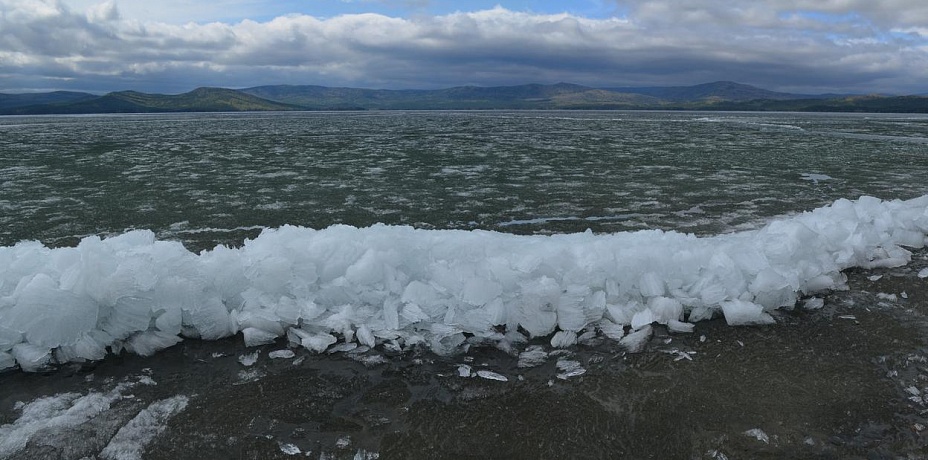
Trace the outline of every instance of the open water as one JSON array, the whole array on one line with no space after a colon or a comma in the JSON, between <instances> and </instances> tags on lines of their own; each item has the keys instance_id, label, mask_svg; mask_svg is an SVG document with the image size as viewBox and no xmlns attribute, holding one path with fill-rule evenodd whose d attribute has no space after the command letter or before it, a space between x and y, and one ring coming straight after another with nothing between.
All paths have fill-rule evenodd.
<instances>
[{"instance_id":1,"label":"open water","mask_svg":"<svg viewBox=\"0 0 928 460\"><path fill-rule=\"evenodd\" d=\"M53 246L73 244L84 235L113 235L132 229L151 229L162 239L180 240L193 251L223 244L238 245L264 228L290 224L320 229L338 223L363 227L379 223L443 229L484 229L515 233L611 232L655 228L707 235L756 227L775 216L811 210L839 199L871 195L882 199L911 198L928 193L928 117L916 115L866 115L626 112L389 112L373 113L194 114L0 118L0 246L36 239Z\"/></svg>"}]
</instances>

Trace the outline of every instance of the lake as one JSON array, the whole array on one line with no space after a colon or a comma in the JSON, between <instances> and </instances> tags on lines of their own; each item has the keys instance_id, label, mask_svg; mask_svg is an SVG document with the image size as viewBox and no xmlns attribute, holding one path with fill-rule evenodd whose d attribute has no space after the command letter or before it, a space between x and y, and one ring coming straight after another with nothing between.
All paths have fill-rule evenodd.
<instances>
[{"instance_id":1,"label":"lake","mask_svg":"<svg viewBox=\"0 0 928 460\"><path fill-rule=\"evenodd\" d=\"M650 112L425 111L0 117L0 370L0 386L0 458L187 458L193 451L221 457L418 458L502 457L837 458L916 454L928 446L926 334L928 255L922 248L928 224L928 115Z\"/></svg>"}]
</instances>

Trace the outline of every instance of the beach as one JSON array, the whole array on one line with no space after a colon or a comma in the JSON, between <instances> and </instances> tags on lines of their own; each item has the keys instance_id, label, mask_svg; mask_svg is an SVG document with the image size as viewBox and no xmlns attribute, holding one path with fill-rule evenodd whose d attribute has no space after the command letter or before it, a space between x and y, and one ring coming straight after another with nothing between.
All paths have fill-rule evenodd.
<instances>
[{"instance_id":1,"label":"beach","mask_svg":"<svg viewBox=\"0 0 928 460\"><path fill-rule=\"evenodd\" d=\"M714 458L922 458L928 448L928 412L924 398L928 383L928 353L925 348L928 291L917 273L928 265L928 253L919 250L908 267L848 271L849 290L829 293L821 310L778 312L776 325L728 327L722 318L698 323L693 334L674 334L658 327L642 352L632 354L612 340L554 350L545 340L532 341L548 355L536 366L519 368L519 357L493 348L477 348L455 356L437 356L425 350L411 353L317 354L294 348L292 358L269 358L270 351L289 350L285 342L245 349L240 336L213 342L188 340L150 357L122 354L96 363L67 365L46 373L9 372L1 376L0 421L5 429L22 417L17 404L62 394L105 394L121 383L132 385L105 410L86 422L73 426L51 424L34 432L24 447L8 458L80 458L97 456L120 429L153 403L184 395L187 407L153 425L162 430L138 450L148 459L225 458ZM576 362L585 373L569 376L557 363ZM462 377L462 365L471 369Z\"/></svg>"}]
</instances>

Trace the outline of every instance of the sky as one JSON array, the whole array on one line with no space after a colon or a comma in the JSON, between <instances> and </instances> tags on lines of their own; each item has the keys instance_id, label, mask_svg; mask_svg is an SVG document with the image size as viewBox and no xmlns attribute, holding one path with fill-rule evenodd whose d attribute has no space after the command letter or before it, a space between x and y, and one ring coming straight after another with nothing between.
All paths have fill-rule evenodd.
<instances>
[{"instance_id":1,"label":"sky","mask_svg":"<svg viewBox=\"0 0 928 460\"><path fill-rule=\"evenodd\" d=\"M773 90L800 93L865 93L928 94L928 0L495 0L221 0L217 1L141 0L0 0L0 93L66 90L102 93L124 90L177 94L203 86L234 88L279 84L398 89L430 89L466 85L489 86L566 82L597 87L693 85L725 79Z\"/></svg>"}]
</instances>

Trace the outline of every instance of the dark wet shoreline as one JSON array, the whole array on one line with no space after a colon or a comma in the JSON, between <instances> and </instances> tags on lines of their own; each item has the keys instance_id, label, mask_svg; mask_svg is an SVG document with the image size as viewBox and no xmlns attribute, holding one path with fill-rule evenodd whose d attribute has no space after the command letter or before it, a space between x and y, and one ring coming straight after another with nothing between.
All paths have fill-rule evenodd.
<instances>
[{"instance_id":1,"label":"dark wet shoreline","mask_svg":"<svg viewBox=\"0 0 928 460\"><path fill-rule=\"evenodd\" d=\"M313 355L299 348L293 358L270 359L268 352L286 348L285 342L246 350L240 337L213 342L189 340L149 358L123 354L93 364L67 366L45 374L8 373L0 376L0 425L11 423L20 416L14 404L57 393L106 391L119 382L147 376L157 385L139 385L94 421L71 431L41 431L14 458L75 458L97 455L117 430L150 402L178 395L189 396L190 403L147 448L144 459L221 458L503 458L823 458L928 458L928 280L915 277L928 263L928 251L917 251L908 267L848 271L850 290L827 294L823 310L780 312L775 326L729 328L722 319L698 323L693 334L670 334L658 328L644 353L628 354L614 341L556 351L542 341L547 352L554 352L538 367L519 369L517 358L495 349L481 348L460 356L442 357L427 353L387 356L384 364L364 364L341 354ZM557 360L577 361L587 372L565 379L558 378ZM461 376L461 365L502 375L509 381ZM258 351L258 360L246 367L239 357Z\"/></svg>"}]
</instances>

